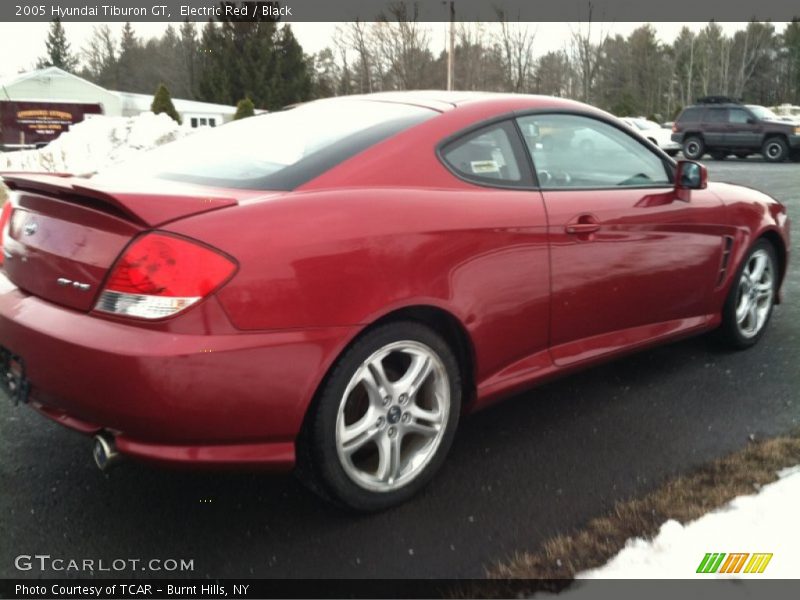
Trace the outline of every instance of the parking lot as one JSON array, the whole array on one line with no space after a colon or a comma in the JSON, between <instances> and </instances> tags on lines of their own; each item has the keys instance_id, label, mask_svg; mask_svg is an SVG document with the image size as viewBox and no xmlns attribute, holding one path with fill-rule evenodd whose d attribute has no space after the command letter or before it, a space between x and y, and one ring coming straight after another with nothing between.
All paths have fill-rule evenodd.
<instances>
[{"instance_id":1,"label":"parking lot","mask_svg":"<svg viewBox=\"0 0 800 600\"><path fill-rule=\"evenodd\" d=\"M19 572L13 562L19 554L45 554L66 559L194 559L193 573L115 572L110 575L225 577L481 577L488 563L537 546L547 538L572 529L613 506L616 500L642 495L664 479L745 446L751 436L768 437L795 429L800 421L800 331L798 237L795 226L793 260L781 305L761 343L749 352L723 352L706 338L697 338L632 356L532 390L464 421L446 465L426 492L396 510L371 516L352 516L323 505L289 476L169 471L127 462L105 475L91 461L89 440L44 419L28 409L0 401L0 574L4 577L41 577L39 569ZM800 220L800 163L770 164L755 158L747 160L707 161L711 178L763 189L788 205L796 223ZM89 573L47 571L44 576L85 576Z\"/></svg>"}]
</instances>

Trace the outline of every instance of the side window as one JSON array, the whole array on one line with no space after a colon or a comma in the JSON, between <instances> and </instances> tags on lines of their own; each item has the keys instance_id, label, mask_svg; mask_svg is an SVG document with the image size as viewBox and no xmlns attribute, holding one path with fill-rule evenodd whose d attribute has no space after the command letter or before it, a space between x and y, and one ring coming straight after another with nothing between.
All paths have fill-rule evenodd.
<instances>
[{"instance_id":1,"label":"side window","mask_svg":"<svg viewBox=\"0 0 800 600\"><path fill-rule=\"evenodd\" d=\"M662 158L643 144L637 137L600 120L584 116L564 114L522 116L518 121L533 162L539 183L542 188L598 188L662 186L670 185L671 174Z\"/></svg>"},{"instance_id":2,"label":"side window","mask_svg":"<svg viewBox=\"0 0 800 600\"><path fill-rule=\"evenodd\" d=\"M520 185L530 183L525 181L515 155L513 141L517 135L510 121L488 126L448 144L441 151L442 158L450 168L463 177L480 183L506 185Z\"/></svg>"},{"instance_id":3,"label":"side window","mask_svg":"<svg viewBox=\"0 0 800 600\"><path fill-rule=\"evenodd\" d=\"M728 123L728 109L722 108L712 108L707 111L705 119L707 123Z\"/></svg>"},{"instance_id":4,"label":"side window","mask_svg":"<svg viewBox=\"0 0 800 600\"><path fill-rule=\"evenodd\" d=\"M745 110L741 109L731 109L729 112L729 122L737 124L746 124L750 115Z\"/></svg>"}]
</instances>

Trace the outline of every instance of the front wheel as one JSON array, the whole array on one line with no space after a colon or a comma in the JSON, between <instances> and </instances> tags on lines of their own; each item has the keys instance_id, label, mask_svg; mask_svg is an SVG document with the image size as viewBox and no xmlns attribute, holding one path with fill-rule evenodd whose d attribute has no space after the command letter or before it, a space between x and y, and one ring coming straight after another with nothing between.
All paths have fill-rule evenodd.
<instances>
[{"instance_id":1,"label":"front wheel","mask_svg":"<svg viewBox=\"0 0 800 600\"><path fill-rule=\"evenodd\" d=\"M777 137L773 137L766 140L763 145L762 149L762 153L765 159L770 162L781 162L787 158L789 151L787 143L781 138Z\"/></svg>"},{"instance_id":2,"label":"front wheel","mask_svg":"<svg viewBox=\"0 0 800 600\"><path fill-rule=\"evenodd\" d=\"M723 321L719 331L720 337L729 345L738 349L748 348L756 343L763 334L771 316L777 291L778 273L775 250L772 244L762 239L756 243L743 262L731 287L723 309Z\"/></svg>"},{"instance_id":3,"label":"front wheel","mask_svg":"<svg viewBox=\"0 0 800 600\"><path fill-rule=\"evenodd\" d=\"M310 487L346 507L360 511L375 511L385 509L407 500L428 483L443 462L453 440L461 407L461 380L457 360L445 340L430 328L415 322L395 322L378 327L368 332L341 356L322 389L311 418L306 442L313 465L305 471L317 480Z\"/></svg>"}]
</instances>

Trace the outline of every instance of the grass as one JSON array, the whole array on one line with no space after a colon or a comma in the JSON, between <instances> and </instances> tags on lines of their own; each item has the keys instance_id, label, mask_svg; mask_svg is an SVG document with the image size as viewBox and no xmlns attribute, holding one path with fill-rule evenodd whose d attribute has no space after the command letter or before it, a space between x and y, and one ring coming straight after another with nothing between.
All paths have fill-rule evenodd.
<instances>
[{"instance_id":1,"label":"grass","mask_svg":"<svg viewBox=\"0 0 800 600\"><path fill-rule=\"evenodd\" d=\"M800 432L787 436L751 443L744 449L685 475L669 480L656 490L642 498L617 503L610 513L592 520L582 529L550 539L536 551L519 553L505 561L494 564L486 570L490 581L474 582L466 589L457 590L454 596L499 597L513 597L539 590L559 591L568 585L576 573L601 566L621 550L630 537L652 538L664 522L671 519L684 523L692 521L742 495L755 493L764 485L777 480L777 470L800 464Z\"/></svg>"}]
</instances>

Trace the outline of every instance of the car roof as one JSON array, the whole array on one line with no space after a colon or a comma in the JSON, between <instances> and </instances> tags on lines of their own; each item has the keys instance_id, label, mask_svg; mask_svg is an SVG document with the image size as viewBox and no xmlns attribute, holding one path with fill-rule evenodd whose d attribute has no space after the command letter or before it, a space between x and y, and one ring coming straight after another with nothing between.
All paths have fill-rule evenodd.
<instances>
[{"instance_id":1,"label":"car roof","mask_svg":"<svg viewBox=\"0 0 800 600\"><path fill-rule=\"evenodd\" d=\"M348 99L398 103L419 106L442 112L449 111L462 106L480 104L515 105L540 108L574 108L578 107L591 108L575 101L551 96L492 92L465 91L423 90L395 91L335 97L337 99Z\"/></svg>"}]
</instances>

